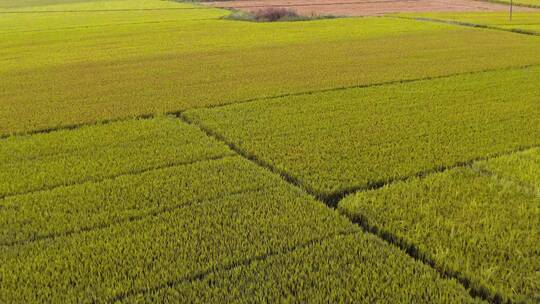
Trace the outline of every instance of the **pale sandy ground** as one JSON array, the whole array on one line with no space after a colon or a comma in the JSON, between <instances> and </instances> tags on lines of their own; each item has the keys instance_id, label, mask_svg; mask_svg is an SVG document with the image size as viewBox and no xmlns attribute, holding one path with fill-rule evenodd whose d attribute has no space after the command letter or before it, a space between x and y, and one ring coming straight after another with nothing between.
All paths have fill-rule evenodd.
<instances>
[{"instance_id":1,"label":"pale sandy ground","mask_svg":"<svg viewBox=\"0 0 540 304\"><path fill-rule=\"evenodd\" d=\"M508 5L495 4L491 3L472 0L235 0L231 1L218 1L205 3L206 5L225 8L233 8L248 11L256 11L268 7L285 7L294 10L303 15L321 15L352 16L368 16L381 15L390 13L409 12L501 12L508 11ZM514 7L514 11L518 12L529 11L540 11L535 9L519 7Z\"/></svg>"}]
</instances>

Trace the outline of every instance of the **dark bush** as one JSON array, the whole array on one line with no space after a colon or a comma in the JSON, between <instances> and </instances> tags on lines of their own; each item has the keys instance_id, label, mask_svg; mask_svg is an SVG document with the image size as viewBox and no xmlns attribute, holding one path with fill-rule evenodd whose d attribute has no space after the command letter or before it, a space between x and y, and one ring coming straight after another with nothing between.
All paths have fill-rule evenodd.
<instances>
[{"instance_id":1,"label":"dark bush","mask_svg":"<svg viewBox=\"0 0 540 304\"><path fill-rule=\"evenodd\" d=\"M289 9L285 8L275 7L268 7L257 11L249 12L244 11L235 9L231 9L232 13L223 19L244 21L265 22L288 21L302 21L333 18L336 18L336 16L328 15L324 15L312 14L309 16L300 15L294 10Z\"/></svg>"},{"instance_id":2,"label":"dark bush","mask_svg":"<svg viewBox=\"0 0 540 304\"><path fill-rule=\"evenodd\" d=\"M267 8L261 9L253 13L255 20L260 21L272 22L275 21L291 20L300 19L300 17L296 11L290 9L284 8L269 7Z\"/></svg>"}]
</instances>

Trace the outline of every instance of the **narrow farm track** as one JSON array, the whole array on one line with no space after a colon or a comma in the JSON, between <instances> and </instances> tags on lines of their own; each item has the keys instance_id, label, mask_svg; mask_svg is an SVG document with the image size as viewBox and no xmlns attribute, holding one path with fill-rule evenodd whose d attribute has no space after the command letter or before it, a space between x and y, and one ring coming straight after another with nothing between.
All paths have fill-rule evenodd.
<instances>
[{"instance_id":1,"label":"narrow farm track","mask_svg":"<svg viewBox=\"0 0 540 304\"><path fill-rule=\"evenodd\" d=\"M517 66L469 72L449 74L440 76L416 78L414 79L407 79L369 84L337 87L326 89L305 91L292 93L275 95L266 97L240 100L225 104L221 104L190 108L189 110L218 108L230 106L232 104L245 104L260 101L277 99L285 97L291 97L309 95L320 93L342 91L359 88L363 88L378 87L397 84L402 84L419 82L428 80L432 80L450 78L463 75L472 75L493 72L501 71L520 70L540 66L540 64L529 64L525 65ZM49 133L64 130L73 130L88 126L102 125L134 119L151 119L161 115L169 115L178 116L187 110L182 110L156 114L157 113L148 113L122 118L94 121L90 123L81 123L43 129L38 129L26 132L10 134L0 134L0 140L6 139L11 137L26 136Z\"/></svg>"}]
</instances>

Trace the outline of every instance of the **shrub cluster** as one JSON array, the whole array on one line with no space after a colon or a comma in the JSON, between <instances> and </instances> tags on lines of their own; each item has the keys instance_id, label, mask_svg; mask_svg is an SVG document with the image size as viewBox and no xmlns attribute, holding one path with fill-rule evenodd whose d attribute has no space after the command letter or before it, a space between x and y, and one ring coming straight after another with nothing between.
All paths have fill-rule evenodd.
<instances>
[{"instance_id":1,"label":"shrub cluster","mask_svg":"<svg viewBox=\"0 0 540 304\"><path fill-rule=\"evenodd\" d=\"M276 7L269 7L262 9L258 10L253 13L254 19L257 21L269 22L282 21L288 21L293 20L301 18L296 11L291 9Z\"/></svg>"},{"instance_id":2,"label":"shrub cluster","mask_svg":"<svg viewBox=\"0 0 540 304\"><path fill-rule=\"evenodd\" d=\"M302 21L324 19L331 19L336 17L332 15L319 15L315 14L307 15L302 15L298 14L295 10L287 8L281 7L269 7L249 12L238 10L233 10L231 14L223 18L226 19L232 20L251 21L259 22L298 21Z\"/></svg>"}]
</instances>

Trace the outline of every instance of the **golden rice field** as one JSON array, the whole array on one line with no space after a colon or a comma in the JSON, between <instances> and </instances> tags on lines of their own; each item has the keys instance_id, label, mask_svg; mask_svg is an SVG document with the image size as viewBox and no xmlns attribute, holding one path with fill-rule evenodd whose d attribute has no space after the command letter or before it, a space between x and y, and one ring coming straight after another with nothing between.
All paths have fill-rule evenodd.
<instances>
[{"instance_id":1,"label":"golden rice field","mask_svg":"<svg viewBox=\"0 0 540 304\"><path fill-rule=\"evenodd\" d=\"M0 0L0 303L524 303L540 303L540 11L518 12L510 22L506 13L407 13L372 17L326 18L289 22L256 22L230 19L230 11L194 3L159 0Z\"/></svg>"}]
</instances>

